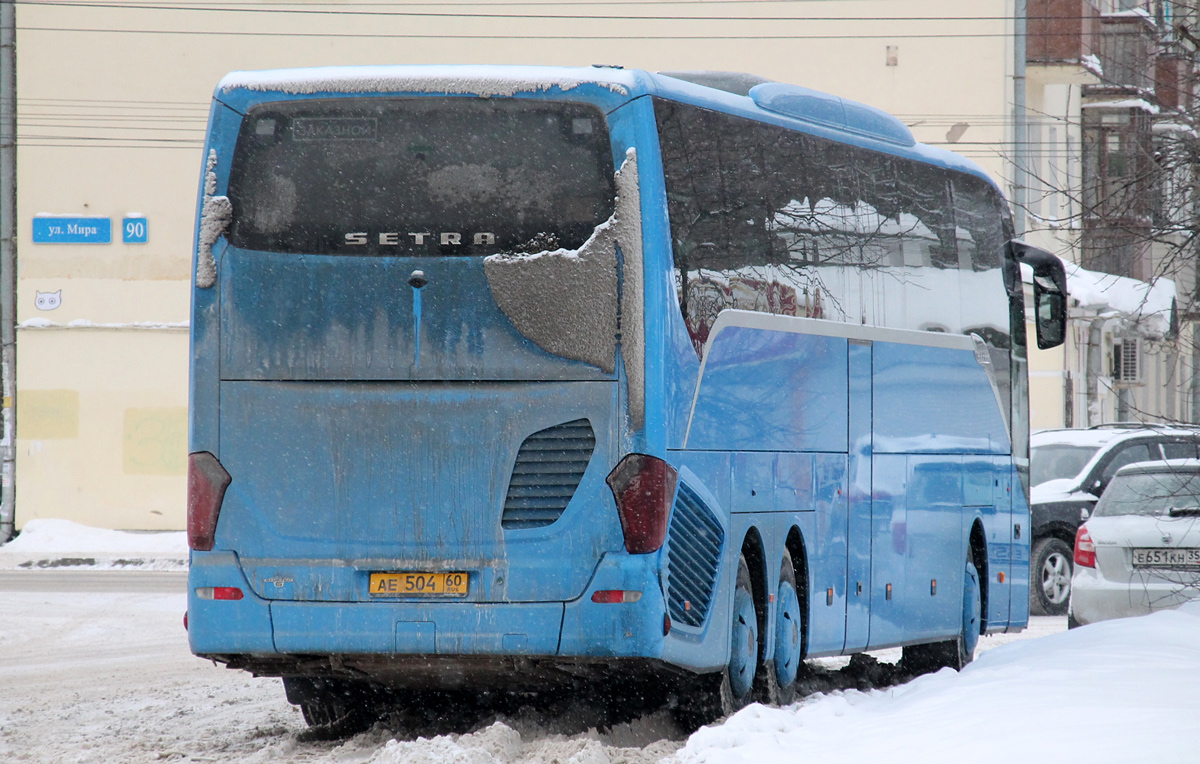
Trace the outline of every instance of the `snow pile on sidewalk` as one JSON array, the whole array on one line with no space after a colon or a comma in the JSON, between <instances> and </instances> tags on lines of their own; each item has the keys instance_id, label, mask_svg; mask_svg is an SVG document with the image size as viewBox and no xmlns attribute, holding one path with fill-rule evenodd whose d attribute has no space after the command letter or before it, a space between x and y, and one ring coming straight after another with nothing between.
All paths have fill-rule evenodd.
<instances>
[{"instance_id":1,"label":"snow pile on sidewalk","mask_svg":"<svg viewBox=\"0 0 1200 764\"><path fill-rule=\"evenodd\" d=\"M698 730L670 762L677 764L763 764L804 760L824 764L874 762L893 764L1009 764L1013 761L1182 764L1199 761L1200 717L1196 710L1196 688L1200 686L1200 606L1194 603L1178 611L1166 611L1139 618L1104 622L1034 640L1014 642L983 654L960 674L947 669L900 686L865 693L852 691L814 697L788 709L749 706L719 726Z\"/></svg>"},{"instance_id":2,"label":"snow pile on sidewalk","mask_svg":"<svg viewBox=\"0 0 1200 764\"><path fill-rule=\"evenodd\" d=\"M187 570L188 546L185 532L130 532L95 528L60 519L35 519L28 522L15 539L0 547L0 569L43 569L66 568L164 570Z\"/></svg>"}]
</instances>

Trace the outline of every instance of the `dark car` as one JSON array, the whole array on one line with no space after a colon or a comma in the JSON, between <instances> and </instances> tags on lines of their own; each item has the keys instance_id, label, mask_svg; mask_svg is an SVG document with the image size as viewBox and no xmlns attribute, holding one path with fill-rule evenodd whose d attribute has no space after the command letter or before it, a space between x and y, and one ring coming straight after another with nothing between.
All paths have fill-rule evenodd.
<instances>
[{"instance_id":1,"label":"dark car","mask_svg":"<svg viewBox=\"0 0 1200 764\"><path fill-rule=\"evenodd\" d=\"M1191 427L1116 423L1085 429L1042 430L1031 435L1031 520L1032 528L1030 610L1034 615L1062 615L1067 612L1073 571L1073 547L1077 528L1087 518L1119 468L1132 463L1168 459L1197 458L1200 454L1200 429Z\"/></svg>"}]
</instances>

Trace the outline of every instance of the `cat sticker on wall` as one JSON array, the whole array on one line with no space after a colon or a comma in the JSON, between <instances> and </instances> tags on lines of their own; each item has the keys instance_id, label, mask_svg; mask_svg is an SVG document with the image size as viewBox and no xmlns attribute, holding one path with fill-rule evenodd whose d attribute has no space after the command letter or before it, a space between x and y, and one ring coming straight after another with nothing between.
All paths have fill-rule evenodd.
<instances>
[{"instance_id":1,"label":"cat sticker on wall","mask_svg":"<svg viewBox=\"0 0 1200 764\"><path fill-rule=\"evenodd\" d=\"M61 295L62 289L55 292L46 292L36 291L35 306L38 310L47 311L54 310L60 307L62 299Z\"/></svg>"}]
</instances>

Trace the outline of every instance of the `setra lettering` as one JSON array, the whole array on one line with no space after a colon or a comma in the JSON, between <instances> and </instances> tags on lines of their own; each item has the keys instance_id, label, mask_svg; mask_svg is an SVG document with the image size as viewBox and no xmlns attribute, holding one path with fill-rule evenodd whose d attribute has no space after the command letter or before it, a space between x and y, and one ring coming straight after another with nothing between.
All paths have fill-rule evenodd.
<instances>
[{"instance_id":1,"label":"setra lettering","mask_svg":"<svg viewBox=\"0 0 1200 764\"><path fill-rule=\"evenodd\" d=\"M488 246L496 244L497 236L492 232L479 232L471 234L465 234L461 232L441 232L436 234L429 232L408 232L403 234L397 231L385 231L377 234L378 244L382 246L400 246L402 235L410 237L413 245L424 246L435 243L444 246L463 246L467 238L476 246ZM363 246L369 243L371 234L363 231L344 233L342 242L348 246Z\"/></svg>"}]
</instances>

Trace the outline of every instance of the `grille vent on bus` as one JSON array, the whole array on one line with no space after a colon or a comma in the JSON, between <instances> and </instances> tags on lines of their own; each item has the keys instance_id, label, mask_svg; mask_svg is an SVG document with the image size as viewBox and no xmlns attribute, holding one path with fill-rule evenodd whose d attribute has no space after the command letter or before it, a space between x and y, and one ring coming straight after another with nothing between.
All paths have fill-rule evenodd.
<instances>
[{"instance_id":1,"label":"grille vent on bus","mask_svg":"<svg viewBox=\"0 0 1200 764\"><path fill-rule=\"evenodd\" d=\"M668 612L673 622L695 627L702 625L710 609L714 595L724 534L722 526L696 494L680 481L669 525L667 557L668 567Z\"/></svg>"},{"instance_id":2,"label":"grille vent on bus","mask_svg":"<svg viewBox=\"0 0 1200 764\"><path fill-rule=\"evenodd\" d=\"M501 524L504 529L536 528L550 525L560 517L573 495L587 467L595 446L594 432L588 419L578 419L536 432L529 436L520 447L507 492Z\"/></svg>"}]
</instances>

